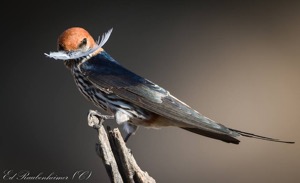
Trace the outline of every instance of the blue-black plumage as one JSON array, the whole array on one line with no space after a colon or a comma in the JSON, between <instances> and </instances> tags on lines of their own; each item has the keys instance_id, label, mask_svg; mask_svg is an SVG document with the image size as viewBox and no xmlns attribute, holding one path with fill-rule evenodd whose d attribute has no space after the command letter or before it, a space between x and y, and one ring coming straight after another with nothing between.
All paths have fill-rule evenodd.
<instances>
[{"instance_id":1,"label":"blue-black plumage","mask_svg":"<svg viewBox=\"0 0 300 183\"><path fill-rule=\"evenodd\" d=\"M81 28L76 27L68 29L61 34L58 40L58 44L59 52L54 52L45 55L55 59L64 60L66 65L71 71L74 77L76 83L81 93L98 107L111 114L116 120L118 124L124 124L125 130L129 135L134 133L138 126L154 127L156 128L164 126L176 126L194 133L215 139L230 143L238 144L240 141L235 137L242 136L272 141L288 143L294 142L283 141L229 128L206 117L172 95L165 89L125 68L110 56L102 47L108 39L112 31L112 29L103 35L100 41L96 43L87 31Z\"/></svg>"}]
</instances>

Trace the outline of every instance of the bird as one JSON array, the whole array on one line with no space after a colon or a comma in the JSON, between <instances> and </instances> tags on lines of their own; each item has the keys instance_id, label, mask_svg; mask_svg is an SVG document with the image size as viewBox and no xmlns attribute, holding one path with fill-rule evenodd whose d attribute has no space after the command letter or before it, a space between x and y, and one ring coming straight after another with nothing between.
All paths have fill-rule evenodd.
<instances>
[{"instance_id":1,"label":"bird","mask_svg":"<svg viewBox=\"0 0 300 183\"><path fill-rule=\"evenodd\" d=\"M172 95L169 91L149 80L129 70L123 66L103 49L103 45L107 42L112 32L112 28L100 36L96 42L88 31L81 27L70 27L65 30L58 36L57 43L57 51L47 53L43 53L49 58L63 61L64 65L70 70L74 78L76 85L79 90L87 100L91 101L94 105L107 113L106 116L97 111L92 112L88 115L96 115L104 119L115 119L118 125L122 125L126 136L125 141L127 141L131 135L135 134L139 126L156 129L157 128L173 126L210 138L233 144L239 144L240 140L238 138L241 136L270 141L293 144L293 141L285 141L239 130L230 128L207 117Z\"/></svg>"}]
</instances>

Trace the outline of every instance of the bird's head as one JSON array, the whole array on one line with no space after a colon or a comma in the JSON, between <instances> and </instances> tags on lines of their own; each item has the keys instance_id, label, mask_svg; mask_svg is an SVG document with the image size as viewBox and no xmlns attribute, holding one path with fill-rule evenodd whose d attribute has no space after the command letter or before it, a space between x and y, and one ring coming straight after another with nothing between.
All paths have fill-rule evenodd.
<instances>
[{"instance_id":1,"label":"bird's head","mask_svg":"<svg viewBox=\"0 0 300 183\"><path fill-rule=\"evenodd\" d=\"M106 33L103 34L101 38L96 43L94 40L92 36L85 29L78 27L72 27L62 32L57 41L57 46L58 52L50 52L50 54L44 54L47 56L51 58L53 58L57 60L63 60L67 67L69 68L76 63L82 63L92 57L103 51L102 46L105 44L109 37L112 31L112 29L111 29Z\"/></svg>"},{"instance_id":2,"label":"bird's head","mask_svg":"<svg viewBox=\"0 0 300 183\"><path fill-rule=\"evenodd\" d=\"M71 52L81 51L84 52L88 50L93 48L96 44L93 38L85 29L78 27L73 27L64 31L59 37L57 43L57 47L58 51Z\"/></svg>"}]
</instances>

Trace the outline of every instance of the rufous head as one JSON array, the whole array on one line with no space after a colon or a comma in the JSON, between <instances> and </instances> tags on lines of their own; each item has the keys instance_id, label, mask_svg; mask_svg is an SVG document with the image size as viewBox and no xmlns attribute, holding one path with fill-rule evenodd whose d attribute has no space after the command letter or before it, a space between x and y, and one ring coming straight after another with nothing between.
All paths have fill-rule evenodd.
<instances>
[{"instance_id":1,"label":"rufous head","mask_svg":"<svg viewBox=\"0 0 300 183\"><path fill-rule=\"evenodd\" d=\"M85 29L78 27L73 27L66 30L60 35L58 39L57 46L58 51L64 51L68 52L77 51L86 51L93 48L96 44L93 38Z\"/></svg>"},{"instance_id":2,"label":"rufous head","mask_svg":"<svg viewBox=\"0 0 300 183\"><path fill-rule=\"evenodd\" d=\"M68 67L69 67L77 63L77 64L81 64L86 61L90 59L92 57L102 52L103 50L102 46L107 42L111 34L113 29L112 28L102 35L96 43L92 37L87 31L82 28L78 27L73 27L64 31L59 37L57 42L57 46L58 52L50 52L49 54L45 53L45 55L56 60L63 60Z\"/></svg>"}]
</instances>

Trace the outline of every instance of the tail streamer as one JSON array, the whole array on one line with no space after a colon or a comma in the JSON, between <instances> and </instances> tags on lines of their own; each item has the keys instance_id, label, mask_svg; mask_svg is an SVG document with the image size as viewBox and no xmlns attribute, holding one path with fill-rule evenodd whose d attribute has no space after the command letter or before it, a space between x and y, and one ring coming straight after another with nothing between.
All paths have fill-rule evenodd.
<instances>
[{"instance_id":1,"label":"tail streamer","mask_svg":"<svg viewBox=\"0 0 300 183\"><path fill-rule=\"evenodd\" d=\"M242 136L252 138L263 140L277 142L284 143L293 144L296 142L288 141L283 141L278 139L262 136L251 133L246 132L234 129L229 128L229 130L233 131L241 135Z\"/></svg>"}]
</instances>

